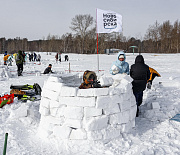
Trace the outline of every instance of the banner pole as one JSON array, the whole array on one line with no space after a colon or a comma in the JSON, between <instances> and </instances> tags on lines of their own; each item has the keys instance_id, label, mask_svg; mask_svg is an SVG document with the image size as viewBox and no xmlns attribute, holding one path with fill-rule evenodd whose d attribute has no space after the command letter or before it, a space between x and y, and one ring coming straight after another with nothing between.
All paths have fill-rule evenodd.
<instances>
[{"instance_id":1,"label":"banner pole","mask_svg":"<svg viewBox=\"0 0 180 155\"><path fill-rule=\"evenodd\" d=\"M97 39L97 45L96 43L97 47L97 62L98 74L99 72L99 61L98 48L98 37L97 24L97 8L96 10L96 27Z\"/></svg>"},{"instance_id":2,"label":"banner pole","mask_svg":"<svg viewBox=\"0 0 180 155\"><path fill-rule=\"evenodd\" d=\"M97 62L98 74L99 72L99 60L98 47L98 32L97 35Z\"/></svg>"}]
</instances>

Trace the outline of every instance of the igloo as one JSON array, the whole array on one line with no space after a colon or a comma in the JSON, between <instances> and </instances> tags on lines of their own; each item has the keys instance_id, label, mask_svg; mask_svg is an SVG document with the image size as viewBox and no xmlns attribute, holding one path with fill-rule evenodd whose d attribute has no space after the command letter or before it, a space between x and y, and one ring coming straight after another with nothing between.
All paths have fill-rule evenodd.
<instances>
[{"instance_id":1,"label":"igloo","mask_svg":"<svg viewBox=\"0 0 180 155\"><path fill-rule=\"evenodd\" d=\"M131 84L132 80L128 75L124 75L120 74L112 76L105 77L100 77L99 81L100 81L102 85L110 85L109 87L100 88L80 89L78 88L83 78L70 74L65 76L61 77L50 76L47 81L46 80L42 89L41 100L39 109L41 116L39 127L39 131L40 136L47 138L53 137L63 141L81 140L88 141L109 141L120 136L122 133L127 132L133 127L135 126L135 122L136 112L137 108L135 98L132 91L132 86ZM111 84L107 81L112 81Z\"/></svg>"}]
</instances>

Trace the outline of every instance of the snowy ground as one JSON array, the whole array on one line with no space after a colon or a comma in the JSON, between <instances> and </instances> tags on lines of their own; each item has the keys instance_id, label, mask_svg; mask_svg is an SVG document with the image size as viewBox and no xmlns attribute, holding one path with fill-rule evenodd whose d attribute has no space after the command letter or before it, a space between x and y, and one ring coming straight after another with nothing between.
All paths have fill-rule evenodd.
<instances>
[{"instance_id":1,"label":"snowy ground","mask_svg":"<svg viewBox=\"0 0 180 155\"><path fill-rule=\"evenodd\" d=\"M56 148L55 141L51 141L40 139L37 134L36 135L40 118L39 109L39 101L23 103L19 101L15 98L14 103L7 105L0 109L0 155L3 151L4 139L5 133L9 134L8 138L7 151L7 155L60 155L58 154L69 155L73 154L82 155L105 155L103 154L112 155L150 155L157 154L155 155L180 154L180 123L170 120L173 116L180 112L180 70L179 66L180 54L143 54L146 64L155 69L162 75L154 79L153 85L151 90L145 90L143 104L141 107L141 112L140 117L136 118L136 127L132 129L129 133L124 133L117 139L115 139L108 143L104 144L100 143L96 143L86 146L82 145L71 147L62 145L62 148ZM50 76L41 74L50 62L52 65L52 70L56 72L56 74L68 74L69 64L73 74L79 74L81 77L85 70L89 69L97 72L97 55L87 55L69 54L69 62L64 62L64 56L62 53L62 63L55 63L55 52L51 55L47 55L47 53L43 53L41 63L37 62L27 62L24 66L23 76L17 77L16 72L17 68L13 61L13 66L10 66L8 70L14 76L11 78L7 78L4 76L0 77L0 95L9 94L11 84L31 84L38 83L42 88L44 81ZM111 64L116 59L116 55L99 55L99 70L100 68L99 76L103 74L108 75ZM134 63L134 60L137 54L134 55L127 53L127 61L130 65ZM160 109L151 109L150 106L152 102L158 102ZM3 66L3 56L1 53L0 58L0 66ZM22 112L23 109L27 110L27 114Z\"/></svg>"}]
</instances>

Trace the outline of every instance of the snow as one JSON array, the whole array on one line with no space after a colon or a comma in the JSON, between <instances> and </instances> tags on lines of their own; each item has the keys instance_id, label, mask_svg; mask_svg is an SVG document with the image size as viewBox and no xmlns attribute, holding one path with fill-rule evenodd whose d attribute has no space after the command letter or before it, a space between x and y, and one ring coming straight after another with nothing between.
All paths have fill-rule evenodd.
<instances>
[{"instance_id":1,"label":"snow","mask_svg":"<svg viewBox=\"0 0 180 155\"><path fill-rule=\"evenodd\" d=\"M51 105L51 101L43 96L43 107L39 113L40 101L30 101L23 103L15 98L14 102L0 109L0 140L1 146L0 153L2 155L5 133L8 133L7 154L12 155L20 154L27 155L32 154L45 155L57 154L69 155L73 154L82 155L113 155L126 154L124 155L140 154L144 155L151 154L179 154L180 150L180 122L168 120L180 112L180 68L178 67L180 54L152 54L143 53L146 64L155 69L161 74L161 77L156 77L150 90L144 90L143 103L140 109L140 116L131 121L128 125L121 126L121 131L127 131L130 126L134 127L128 132L121 134L116 130L112 129L106 130L92 131L95 129L100 129L106 125L107 118L103 117L99 120L93 119L87 120L88 124L86 127L89 131L87 137L98 140L104 136L112 141L92 142L88 144L83 141L85 137L84 131L79 129L71 135L72 140L77 139L77 142L66 143L61 141L61 138L67 137L70 133L71 128L66 127L56 127L54 132L59 135L59 140L51 138L52 140L45 138L54 131L47 132L45 128L49 129L55 127L57 122L65 122L70 125L81 126L83 122L72 122L74 110L79 112L79 119L82 118L82 111L83 101L79 108L65 107L62 105L60 112L55 111L59 100L57 93L52 94L52 98L55 102ZM38 83L42 88L46 80L51 80L48 82L60 82L53 76L41 74L50 62L55 75L63 79L72 79L72 74L78 76L68 85L73 85L75 80L79 82L79 77L82 77L84 70L91 70L95 71L100 81L104 81L104 85L111 83L105 78L110 76L109 71L112 62L116 60L116 55L99 55L100 69L101 70L98 74L97 69L97 55L68 54L70 59L68 63L64 61L56 63L55 58L55 52L50 55L42 53L42 62L27 62L24 66L23 76L17 77L16 66L13 61L13 66L4 67L3 62L3 54L0 55L0 95L9 94L11 84L31 84ZM66 93L62 92L58 92L63 95L63 99L72 97L76 100L74 94L92 96L82 91L78 93L75 87L71 93L66 86L54 85L47 88L44 94L49 96L50 90L59 90L58 87L65 88ZM123 84L117 86L125 91L129 83L127 82L130 77L125 75L118 75L113 78L118 80L123 76ZM54 114L64 112L70 119L64 120L60 115L58 120L47 115L51 112ZM128 53L126 59L129 65L133 64L137 54ZM135 115L134 110L126 111L126 107L122 107L124 110L124 115L131 118ZM48 116L40 123L44 122L44 128L40 130L39 125L41 118L40 112ZM106 94L108 90L95 92L89 89L89 93L93 93L97 95ZM123 97L133 105L134 101L131 94ZM92 114L93 109L87 106L86 113L87 118ZM99 96L99 106L103 106L101 102L105 102L110 99L104 99ZM111 89L111 94L118 94L119 89ZM111 119L112 123L120 116L115 114ZM93 115L98 115L102 109L97 110ZM46 127L46 122L51 122L51 126ZM71 69L71 74L69 73L69 62ZM119 119L119 121L126 122L126 119L123 120ZM50 106L53 106L49 112ZM109 106L107 103L105 106ZM54 122L50 121L54 119ZM67 110L62 109L67 108Z\"/></svg>"}]
</instances>

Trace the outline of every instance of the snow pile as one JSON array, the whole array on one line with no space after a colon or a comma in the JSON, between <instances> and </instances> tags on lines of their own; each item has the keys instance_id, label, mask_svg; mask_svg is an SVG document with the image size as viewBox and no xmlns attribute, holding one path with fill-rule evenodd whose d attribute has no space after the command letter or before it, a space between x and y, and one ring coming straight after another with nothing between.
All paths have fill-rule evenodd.
<instances>
[{"instance_id":1,"label":"snow pile","mask_svg":"<svg viewBox=\"0 0 180 155\"><path fill-rule=\"evenodd\" d=\"M44 84L42 91L42 98L40 104L40 108L41 118L39 128L39 136L46 138L54 137L60 140L76 140L107 141L119 137L121 133L128 132L131 128L135 126L135 122L136 110L137 109L135 99L132 90L131 80L128 76L122 75L114 76L114 82L112 86L104 88L79 89L76 87L69 87L62 83L62 80L57 77L50 76Z\"/></svg>"},{"instance_id":2,"label":"snow pile","mask_svg":"<svg viewBox=\"0 0 180 155\"><path fill-rule=\"evenodd\" d=\"M0 66L0 79L1 81L6 80L7 80L12 77L11 73L9 71L7 66Z\"/></svg>"}]
</instances>

